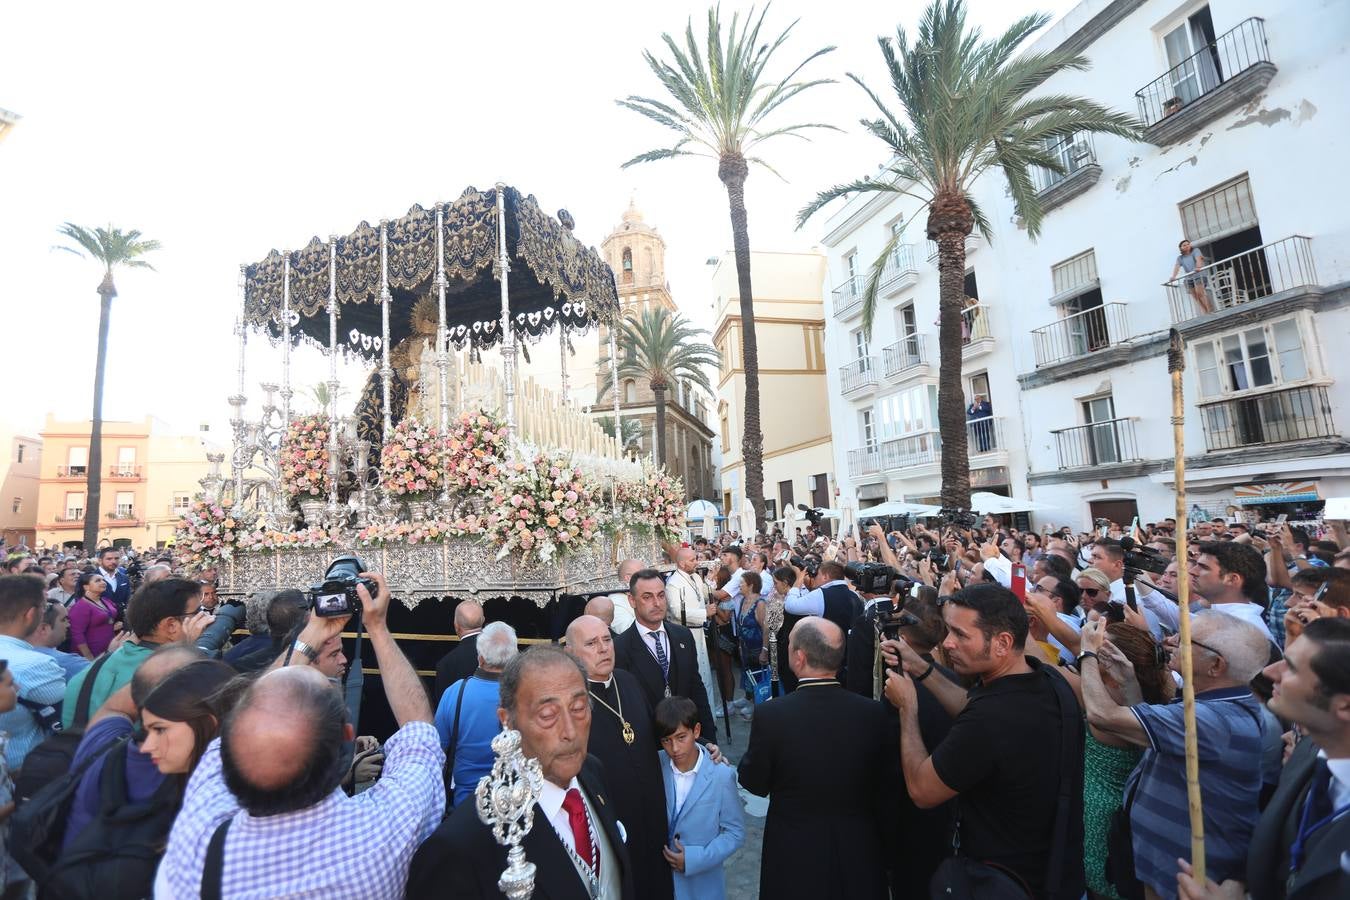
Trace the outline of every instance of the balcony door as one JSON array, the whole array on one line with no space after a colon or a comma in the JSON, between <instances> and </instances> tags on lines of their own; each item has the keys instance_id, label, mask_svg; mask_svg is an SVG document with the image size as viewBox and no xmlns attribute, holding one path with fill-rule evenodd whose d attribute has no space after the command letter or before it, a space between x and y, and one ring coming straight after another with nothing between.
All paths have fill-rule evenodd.
<instances>
[{"instance_id":1,"label":"balcony door","mask_svg":"<svg viewBox=\"0 0 1350 900\"><path fill-rule=\"evenodd\" d=\"M1215 33L1209 7L1205 5L1163 36L1163 41L1173 95L1181 99L1183 105L1188 104L1218 86L1222 79L1214 49Z\"/></svg>"},{"instance_id":2,"label":"balcony door","mask_svg":"<svg viewBox=\"0 0 1350 900\"><path fill-rule=\"evenodd\" d=\"M906 368L920 364L919 338L917 332L917 318L914 305L910 303L896 309L896 320L897 328L900 338L899 348L902 367Z\"/></svg>"},{"instance_id":3,"label":"balcony door","mask_svg":"<svg viewBox=\"0 0 1350 900\"><path fill-rule=\"evenodd\" d=\"M1108 395L1083 401L1082 406L1085 422L1088 426L1088 446L1091 466L1121 462L1121 456L1116 426L1113 396Z\"/></svg>"},{"instance_id":4,"label":"balcony door","mask_svg":"<svg viewBox=\"0 0 1350 900\"><path fill-rule=\"evenodd\" d=\"M857 361L857 370L860 375L870 371L869 346L866 334L861 328L853 332L853 336L855 349L855 358Z\"/></svg>"},{"instance_id":5,"label":"balcony door","mask_svg":"<svg viewBox=\"0 0 1350 900\"><path fill-rule=\"evenodd\" d=\"M1063 307L1068 325L1068 338L1071 351L1075 355L1084 355L1110 346L1111 340L1106 319L1102 293L1099 288L1094 288L1067 301Z\"/></svg>"}]
</instances>

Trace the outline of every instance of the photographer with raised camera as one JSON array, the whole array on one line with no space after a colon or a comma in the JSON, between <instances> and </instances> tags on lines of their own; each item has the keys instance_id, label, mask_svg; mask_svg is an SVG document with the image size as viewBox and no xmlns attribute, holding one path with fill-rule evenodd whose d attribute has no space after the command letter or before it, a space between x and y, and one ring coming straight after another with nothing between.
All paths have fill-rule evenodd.
<instances>
[{"instance_id":1,"label":"photographer with raised camera","mask_svg":"<svg viewBox=\"0 0 1350 900\"><path fill-rule=\"evenodd\" d=\"M802 596L785 600L784 607L785 613L797 616L818 616L834 623L846 637L854 623L863 613L863 601L850 587L846 577L845 565L836 560L826 560L821 562L813 581L813 590ZM846 669L839 669L838 676L842 683L847 678Z\"/></svg>"},{"instance_id":2,"label":"photographer with raised camera","mask_svg":"<svg viewBox=\"0 0 1350 900\"><path fill-rule=\"evenodd\" d=\"M364 571L348 581L346 593L358 600L361 617L379 668L387 701L399 728L385 744L384 774L376 785L352 798L339 787L348 765L342 747L354 734L342 696L313 665L322 647L343 631L351 615L324 617L318 613L331 603L330 580L314 592L317 607L297 640L277 664L250 687L223 723L221 737L211 742L190 783L156 880L156 897L305 895L333 898L401 898L413 852L440 822L445 803L442 773L444 758L425 689L388 629L386 617L391 598L382 574Z\"/></svg>"}]
</instances>

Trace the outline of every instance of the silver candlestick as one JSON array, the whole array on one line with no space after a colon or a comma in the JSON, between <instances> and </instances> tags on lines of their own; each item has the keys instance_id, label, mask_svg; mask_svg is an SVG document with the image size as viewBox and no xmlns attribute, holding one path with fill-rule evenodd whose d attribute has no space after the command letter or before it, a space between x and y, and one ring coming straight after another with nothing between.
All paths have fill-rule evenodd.
<instances>
[{"instance_id":1,"label":"silver candlestick","mask_svg":"<svg viewBox=\"0 0 1350 900\"><path fill-rule=\"evenodd\" d=\"M535 865L527 861L520 843L532 827L535 804L542 787L543 777L539 760L525 757L521 748L521 734L514 730L504 730L492 739L491 745L495 758L491 773L481 778L475 790L476 807L480 820L491 828L495 839L501 845L509 847L507 858L508 864L497 883L499 888L509 900L529 900L534 889Z\"/></svg>"}]
</instances>

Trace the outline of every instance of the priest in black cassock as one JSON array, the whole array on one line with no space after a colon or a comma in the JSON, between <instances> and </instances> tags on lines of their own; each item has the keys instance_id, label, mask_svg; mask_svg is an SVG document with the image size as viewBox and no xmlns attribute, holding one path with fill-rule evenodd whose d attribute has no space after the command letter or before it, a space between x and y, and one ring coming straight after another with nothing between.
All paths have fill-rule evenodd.
<instances>
[{"instance_id":1,"label":"priest in black cassock","mask_svg":"<svg viewBox=\"0 0 1350 900\"><path fill-rule=\"evenodd\" d=\"M670 868L661 851L667 840L667 827L664 783L658 756L659 744L655 737L651 708L639 683L631 673L615 669L612 633L605 621L593 616L582 616L573 621L566 632L567 650L585 666L592 707L588 752L601 760L617 814L627 832L627 842L637 895L645 900L672 900L673 882Z\"/></svg>"}]
</instances>

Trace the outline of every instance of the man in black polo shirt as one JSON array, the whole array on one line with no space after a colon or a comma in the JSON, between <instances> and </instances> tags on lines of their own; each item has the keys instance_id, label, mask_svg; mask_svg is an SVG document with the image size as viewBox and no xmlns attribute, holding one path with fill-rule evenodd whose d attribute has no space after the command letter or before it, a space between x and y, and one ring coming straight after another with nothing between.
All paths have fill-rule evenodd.
<instances>
[{"instance_id":1,"label":"man in black polo shirt","mask_svg":"<svg viewBox=\"0 0 1350 900\"><path fill-rule=\"evenodd\" d=\"M1071 753L1064 759L1062 694L1051 680L1060 676L1023 653L1030 622L1018 597L998 584L974 584L945 599L942 612L949 632L943 644L950 666L961 676L978 680L968 692L902 641L886 641L883 648L888 664L902 663L905 674L888 673L886 696L901 712L901 762L908 794L917 806L927 809L956 798L961 855L975 861L995 863L1017 874L1038 898L1078 898L1083 893L1082 820L1083 739L1080 711L1068 693ZM947 735L929 756L919 729L915 682L922 682L955 719ZM1061 841L1056 841L1056 817L1062 779L1068 779L1069 807ZM1046 861L1060 860L1056 873Z\"/></svg>"}]
</instances>

